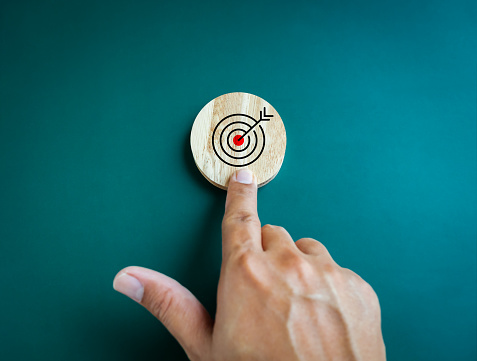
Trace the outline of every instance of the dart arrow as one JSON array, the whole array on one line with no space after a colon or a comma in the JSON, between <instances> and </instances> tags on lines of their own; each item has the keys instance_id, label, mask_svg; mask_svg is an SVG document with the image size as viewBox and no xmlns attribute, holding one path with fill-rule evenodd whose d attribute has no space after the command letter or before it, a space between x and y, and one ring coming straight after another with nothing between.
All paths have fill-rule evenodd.
<instances>
[{"instance_id":1,"label":"dart arrow","mask_svg":"<svg viewBox=\"0 0 477 361\"><path fill-rule=\"evenodd\" d=\"M267 115L266 113L266 109L264 106L263 113L263 118L262 115L262 111L260 111L260 119L248 130L239 138L236 140L240 141L258 124L262 121L270 121L270 119L266 119L274 116L272 115Z\"/></svg>"}]
</instances>

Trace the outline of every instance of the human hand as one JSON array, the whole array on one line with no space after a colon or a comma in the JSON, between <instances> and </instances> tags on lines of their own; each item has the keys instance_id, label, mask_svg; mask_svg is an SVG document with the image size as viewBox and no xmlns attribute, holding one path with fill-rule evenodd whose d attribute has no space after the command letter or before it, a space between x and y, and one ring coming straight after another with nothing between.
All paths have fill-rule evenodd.
<instances>
[{"instance_id":1,"label":"human hand","mask_svg":"<svg viewBox=\"0 0 477 361\"><path fill-rule=\"evenodd\" d=\"M294 242L286 230L281 227L266 225L262 228L257 213L257 186L255 177L246 170L233 175L229 185L222 228L223 237L221 274L218 289L215 322L196 298L185 288L174 280L155 271L139 267L126 267L115 276L113 287L141 304L160 320L182 346L192 361L214 361L265 360L269 361L348 360L382 361L386 359L382 334L379 302L373 289L355 273L336 264L324 246L316 240L304 238Z\"/></svg>"}]
</instances>

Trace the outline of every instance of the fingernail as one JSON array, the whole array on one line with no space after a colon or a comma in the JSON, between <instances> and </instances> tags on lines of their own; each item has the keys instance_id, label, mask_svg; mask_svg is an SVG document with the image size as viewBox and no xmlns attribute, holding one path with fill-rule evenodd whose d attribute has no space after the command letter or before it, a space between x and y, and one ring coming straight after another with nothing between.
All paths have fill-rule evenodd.
<instances>
[{"instance_id":1,"label":"fingernail","mask_svg":"<svg viewBox=\"0 0 477 361\"><path fill-rule=\"evenodd\" d=\"M250 170L246 169L242 169L236 173L236 178L237 182L244 184L251 184L253 181L253 174Z\"/></svg>"},{"instance_id":2,"label":"fingernail","mask_svg":"<svg viewBox=\"0 0 477 361\"><path fill-rule=\"evenodd\" d=\"M142 284L134 277L126 273L124 273L115 278L113 284L113 288L117 291L125 295L138 302L141 302L144 292L144 288Z\"/></svg>"}]
</instances>

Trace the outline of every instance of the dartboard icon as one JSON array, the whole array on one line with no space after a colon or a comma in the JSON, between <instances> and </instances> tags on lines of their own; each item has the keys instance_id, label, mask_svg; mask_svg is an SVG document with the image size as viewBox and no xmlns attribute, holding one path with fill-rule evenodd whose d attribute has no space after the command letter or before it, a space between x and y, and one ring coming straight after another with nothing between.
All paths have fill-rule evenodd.
<instances>
[{"instance_id":1,"label":"dartboard icon","mask_svg":"<svg viewBox=\"0 0 477 361\"><path fill-rule=\"evenodd\" d=\"M260 123L263 121L270 121L273 116L266 113L266 107L260 113L260 119L258 120L247 114L238 113L229 115L220 120L214 129L211 140L213 149L218 158L226 164L235 167L242 167L250 165L260 158L265 148L266 142L266 138L264 130Z\"/></svg>"}]
</instances>

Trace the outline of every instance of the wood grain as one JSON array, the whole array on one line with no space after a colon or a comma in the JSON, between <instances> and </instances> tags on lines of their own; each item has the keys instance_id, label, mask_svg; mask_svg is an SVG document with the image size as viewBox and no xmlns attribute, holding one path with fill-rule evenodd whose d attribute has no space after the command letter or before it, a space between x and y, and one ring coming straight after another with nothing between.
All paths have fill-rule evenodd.
<instances>
[{"instance_id":1,"label":"wood grain","mask_svg":"<svg viewBox=\"0 0 477 361\"><path fill-rule=\"evenodd\" d=\"M222 95L209 102L198 114L193 124L190 139L191 148L196 165L207 180L219 188L227 189L229 178L237 169L248 168L256 175L259 187L264 185L273 179L277 174L283 162L286 148L286 131L281 118L275 108L263 99L259 97L248 93L237 92Z\"/></svg>"}]
</instances>

